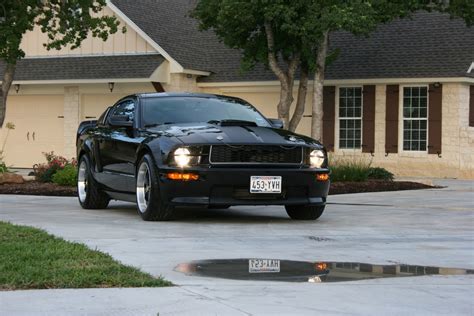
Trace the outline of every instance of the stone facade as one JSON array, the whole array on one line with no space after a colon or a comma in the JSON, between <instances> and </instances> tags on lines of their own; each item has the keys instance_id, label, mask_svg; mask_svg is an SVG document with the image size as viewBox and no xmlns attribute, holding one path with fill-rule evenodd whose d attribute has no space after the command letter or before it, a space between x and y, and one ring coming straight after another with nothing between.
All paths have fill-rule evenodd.
<instances>
[{"instance_id":1,"label":"stone facade","mask_svg":"<svg viewBox=\"0 0 474 316\"><path fill-rule=\"evenodd\" d=\"M80 108L81 110L80 102L79 87L75 86L64 87L64 156L68 158L75 157L76 155L76 144L75 144L77 128L80 122Z\"/></svg>"},{"instance_id":2,"label":"stone facade","mask_svg":"<svg viewBox=\"0 0 474 316\"><path fill-rule=\"evenodd\" d=\"M198 92L201 90L197 86L196 79L195 75L180 73L171 73L169 77L169 81L166 83L162 83L163 87L166 92Z\"/></svg>"},{"instance_id":3,"label":"stone facade","mask_svg":"<svg viewBox=\"0 0 474 316\"><path fill-rule=\"evenodd\" d=\"M400 145L398 153L385 156L385 118L386 102L385 95L386 85L376 85L376 94L375 135L375 149L374 156L364 154L359 150L351 150L337 151L333 154L336 158L361 159L372 162L372 165L384 167L398 176L419 177L462 178L474 178L474 128L468 126L469 85L455 83L444 83L443 87L442 112L442 153L440 158L435 154L402 151ZM402 123L399 121L399 140L402 136Z\"/></svg>"}]
</instances>

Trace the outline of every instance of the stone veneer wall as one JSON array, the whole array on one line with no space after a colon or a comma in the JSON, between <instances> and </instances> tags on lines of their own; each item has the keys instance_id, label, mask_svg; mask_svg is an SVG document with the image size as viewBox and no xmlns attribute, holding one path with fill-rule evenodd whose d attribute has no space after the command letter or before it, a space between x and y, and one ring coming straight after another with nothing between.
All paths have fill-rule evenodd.
<instances>
[{"instance_id":1,"label":"stone veneer wall","mask_svg":"<svg viewBox=\"0 0 474 316\"><path fill-rule=\"evenodd\" d=\"M474 178L474 128L468 126L468 116L469 86L455 83L447 83L443 85L442 132L442 153L441 157L424 153L401 152L400 148L398 154L390 154L385 158L385 97L386 85L377 85L376 90L375 140L375 152L373 157L369 154L362 154L360 150L348 151L336 151L333 157L340 158L371 160L373 165L384 167L399 176L420 177ZM400 122L399 129L399 139L402 135Z\"/></svg>"},{"instance_id":2,"label":"stone veneer wall","mask_svg":"<svg viewBox=\"0 0 474 316\"><path fill-rule=\"evenodd\" d=\"M64 150L64 156L68 158L76 157L76 144L75 144L77 128L80 122L80 104L79 87L75 86L70 87L65 87L64 90Z\"/></svg>"},{"instance_id":3,"label":"stone veneer wall","mask_svg":"<svg viewBox=\"0 0 474 316\"><path fill-rule=\"evenodd\" d=\"M196 75L191 75L179 73L171 73L170 78L168 83L162 83L163 87L166 92L198 92L201 90L197 86L196 79Z\"/></svg>"}]
</instances>

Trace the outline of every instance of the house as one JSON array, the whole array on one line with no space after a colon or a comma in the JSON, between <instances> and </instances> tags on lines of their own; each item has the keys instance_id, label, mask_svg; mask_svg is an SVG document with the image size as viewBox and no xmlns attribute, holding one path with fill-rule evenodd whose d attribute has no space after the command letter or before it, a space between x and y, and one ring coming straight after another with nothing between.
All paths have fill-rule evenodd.
<instances>
[{"instance_id":1,"label":"house","mask_svg":"<svg viewBox=\"0 0 474 316\"><path fill-rule=\"evenodd\" d=\"M187 15L196 1L182 0L111 0L103 12L114 15L127 27L127 32L114 34L105 42L90 37L76 50L47 51L42 45L47 39L38 28L26 34L22 43L27 57L19 62L8 101L6 121L15 123L16 129L9 132L4 156L8 165L27 168L43 160L41 152L52 150L68 157L75 156L75 132L80 121L98 117L102 111L124 95L137 92L172 91L197 91L238 96L257 106L267 117L276 117L279 83L271 71L260 65L250 72L240 72L240 55L238 51L227 48L217 40L213 33L197 31L197 22ZM385 167L400 176L417 176L474 178L474 29L466 27L464 22L439 13L418 12L410 19L398 20L381 26L368 38L357 38L345 32L331 34L331 47L342 49L338 59L327 68L324 92L324 143L334 156L349 156L369 160L375 165ZM306 111L297 132L310 134L311 115L309 90ZM0 132L1 143L7 134L4 127ZM4 68L0 63L0 76Z\"/></svg>"}]
</instances>

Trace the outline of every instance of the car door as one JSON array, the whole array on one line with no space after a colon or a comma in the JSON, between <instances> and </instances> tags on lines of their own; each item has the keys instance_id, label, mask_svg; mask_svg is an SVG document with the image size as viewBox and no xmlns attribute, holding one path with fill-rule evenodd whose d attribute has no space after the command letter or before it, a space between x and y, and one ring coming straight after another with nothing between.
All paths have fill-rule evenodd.
<instances>
[{"instance_id":1,"label":"car door","mask_svg":"<svg viewBox=\"0 0 474 316\"><path fill-rule=\"evenodd\" d=\"M135 189L135 162L136 150L143 138L137 137L135 125L136 111L136 100L133 98L128 98L120 101L109 111L107 119L107 132L102 133L102 138L99 142L100 160L102 168L103 177L101 182L114 191L127 192L133 192ZM118 126L113 126L109 123L112 116L127 116L129 121L134 123L130 127Z\"/></svg>"}]
</instances>

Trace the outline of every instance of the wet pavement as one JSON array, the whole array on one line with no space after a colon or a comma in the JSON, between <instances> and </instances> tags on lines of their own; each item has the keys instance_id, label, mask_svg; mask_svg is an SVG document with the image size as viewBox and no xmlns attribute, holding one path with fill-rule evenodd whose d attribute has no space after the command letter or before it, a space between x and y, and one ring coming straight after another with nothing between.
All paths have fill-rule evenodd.
<instances>
[{"instance_id":1,"label":"wet pavement","mask_svg":"<svg viewBox=\"0 0 474 316\"><path fill-rule=\"evenodd\" d=\"M305 282L313 283L332 282L342 282L366 280L382 278L407 277L430 275L474 275L474 270L466 269L399 264L379 265L355 262L315 262L252 258L253 259L227 259L205 260L179 264L174 270L190 276L200 276L239 280L260 281Z\"/></svg>"},{"instance_id":2,"label":"wet pavement","mask_svg":"<svg viewBox=\"0 0 474 316\"><path fill-rule=\"evenodd\" d=\"M0 196L0 220L38 227L71 241L78 241L111 254L114 258L155 275L162 275L179 286L166 289L109 289L0 292L0 314L101 314L120 315L139 314L151 315L182 314L288 314L329 314L392 315L397 314L424 315L440 314L461 315L473 314L474 276L467 274L452 275L434 274L432 268L474 269L474 181L443 181L436 184L447 185L445 189L354 194L331 196L325 214L316 222L291 221L282 207L234 207L228 210L183 209L178 212L177 221L160 223L142 222L133 204L114 203L107 210L81 210L75 198L59 198L16 196ZM247 272L250 258L298 261L313 263L342 264L342 269L349 269L347 264L370 264L375 274L386 266L395 266L395 272L415 267L423 267L426 275L397 277L369 278L347 282L295 282L263 280L241 280L204 275L198 276L174 270L180 265L207 260L240 259Z\"/></svg>"}]
</instances>

